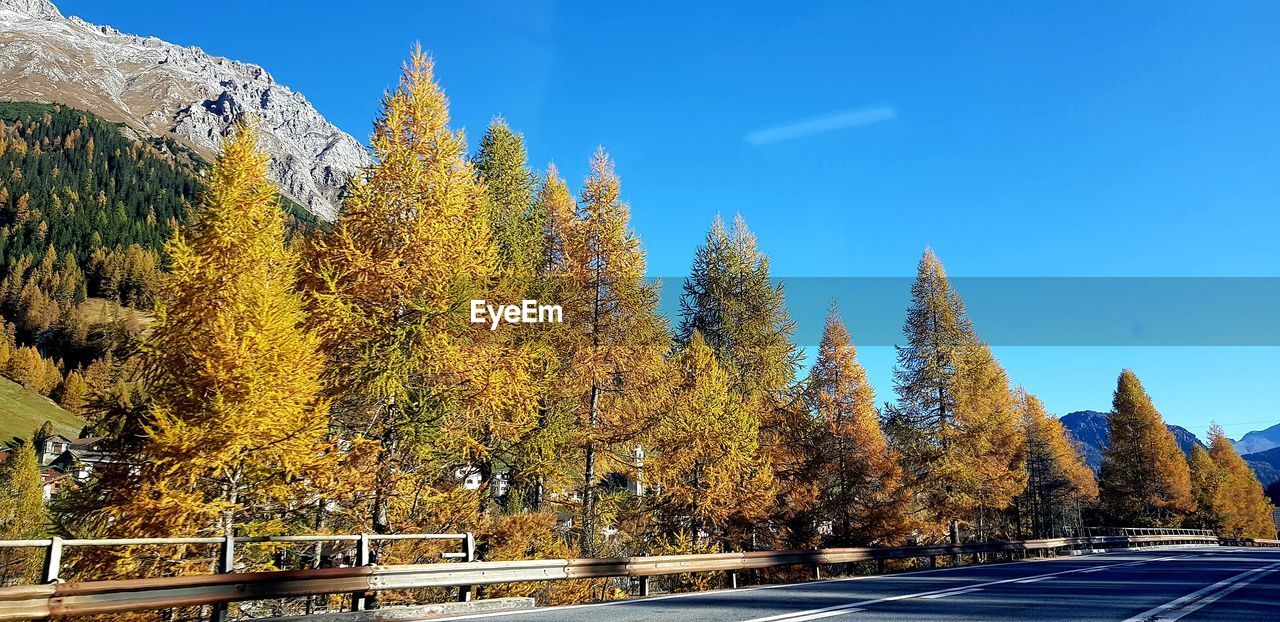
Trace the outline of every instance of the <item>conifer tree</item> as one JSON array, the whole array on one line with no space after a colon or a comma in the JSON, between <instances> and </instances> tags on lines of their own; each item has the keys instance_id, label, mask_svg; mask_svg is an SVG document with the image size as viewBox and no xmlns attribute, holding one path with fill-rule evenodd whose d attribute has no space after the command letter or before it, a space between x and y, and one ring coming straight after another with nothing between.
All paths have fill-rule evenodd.
<instances>
[{"instance_id":1,"label":"conifer tree","mask_svg":"<svg viewBox=\"0 0 1280 622\"><path fill-rule=\"evenodd\" d=\"M1096 500L1098 492L1094 473L1085 463L1061 422L1047 413L1039 399L1022 389L1018 389L1015 394L1017 407L1020 413L1025 445L1027 484L1018 508L1025 511L1024 521L1028 522L1030 534L1033 538L1060 537L1070 528L1082 527L1082 508Z\"/></svg>"},{"instance_id":2,"label":"conifer tree","mask_svg":"<svg viewBox=\"0 0 1280 622\"><path fill-rule=\"evenodd\" d=\"M713 221L703 245L698 248L680 300L680 321L674 336L678 348L686 347L695 332L701 334L729 376L731 389L743 399L746 408L757 412L761 423L761 445L778 484L773 518L756 535L757 542L771 532L777 546L805 546L813 543L813 511L816 498L813 453L818 428L795 391L800 354L791 340L796 326L786 310L782 285L773 281L768 257L759 250L757 240L741 216L736 217L730 231L718 215Z\"/></svg>"},{"instance_id":3,"label":"conifer tree","mask_svg":"<svg viewBox=\"0 0 1280 622\"><path fill-rule=\"evenodd\" d=\"M73 370L67 374L59 393L58 403L64 410L77 415L87 402L89 389L87 384L79 372Z\"/></svg>"},{"instance_id":4,"label":"conifer tree","mask_svg":"<svg viewBox=\"0 0 1280 622\"><path fill-rule=\"evenodd\" d=\"M145 350L147 403L143 420L134 424L142 439L121 438L122 446L139 448L103 472L91 493L106 501L79 527L87 532L123 536L229 536L246 530L258 535L288 531L286 519L313 502L333 468L325 440L328 423L324 403L318 398L322 362L314 338L302 331L303 313L296 285L296 256L284 246L284 223L276 202L276 189L266 180L268 157L256 148L257 133L249 126L241 126L227 142L211 173L209 187L188 228L176 236L167 249L174 265L166 278L153 332ZM101 556L85 560L122 570L136 570L143 560L122 549L103 549Z\"/></svg>"},{"instance_id":5,"label":"conifer tree","mask_svg":"<svg viewBox=\"0 0 1280 622\"><path fill-rule=\"evenodd\" d=\"M1222 519L1219 534L1236 537L1275 538L1276 528L1272 520L1273 508L1254 472L1236 451L1220 426L1215 424L1209 429L1210 445L1208 453L1221 474L1220 484L1211 498L1215 511Z\"/></svg>"},{"instance_id":6,"label":"conifer tree","mask_svg":"<svg viewBox=\"0 0 1280 622\"><path fill-rule=\"evenodd\" d=\"M32 440L10 446L8 458L0 463L0 540L37 539L46 533L48 517L44 502L43 489L38 459L35 451L36 443ZM0 549L0 585L9 585L17 581L29 581L38 561L39 551L11 549Z\"/></svg>"},{"instance_id":7,"label":"conifer tree","mask_svg":"<svg viewBox=\"0 0 1280 622\"><path fill-rule=\"evenodd\" d=\"M1193 501L1196 505L1196 511L1185 519L1188 527L1200 529L1219 530L1223 523L1223 517L1216 507L1216 500L1225 475L1212 458L1206 449L1198 444L1192 446L1188 459Z\"/></svg>"},{"instance_id":8,"label":"conifer tree","mask_svg":"<svg viewBox=\"0 0 1280 622\"><path fill-rule=\"evenodd\" d=\"M904 331L906 345L898 348L894 374L898 401L885 409L884 426L892 447L899 452L908 483L915 489L919 504L940 528L953 521L969 521L979 536L990 535L995 513L1007 508L1025 483L1018 420L1006 374L985 344L978 339L960 297L952 288L939 259L927 248L919 264Z\"/></svg>"},{"instance_id":9,"label":"conifer tree","mask_svg":"<svg viewBox=\"0 0 1280 622\"><path fill-rule=\"evenodd\" d=\"M1120 375L1114 396L1112 412L1108 414L1109 434L1109 447L1105 450L1099 482L1101 509L1112 524L1127 526L1177 526L1185 515L1195 510L1188 464L1177 444L1136 375L1126 368Z\"/></svg>"},{"instance_id":10,"label":"conifer tree","mask_svg":"<svg viewBox=\"0 0 1280 622\"><path fill-rule=\"evenodd\" d=\"M676 379L670 408L660 417L647 438L652 449L648 455L646 469L655 483L662 513L698 547L704 532L715 538L724 533L731 523L749 524L762 517L772 501L771 474L758 446L759 422L750 411L744 409L740 397L730 391L728 379L700 334L695 333L689 344L674 362Z\"/></svg>"},{"instance_id":11,"label":"conifer tree","mask_svg":"<svg viewBox=\"0 0 1280 622\"><path fill-rule=\"evenodd\" d=\"M820 516L832 524L832 544L839 546L862 546L897 542L908 529L909 492L902 484L902 474L895 454L889 449L880 429L873 388L868 382L849 333L834 307L828 316L816 361L807 381L805 397L810 408L824 426L817 454L820 461Z\"/></svg>"},{"instance_id":12,"label":"conifer tree","mask_svg":"<svg viewBox=\"0 0 1280 622\"><path fill-rule=\"evenodd\" d=\"M577 418L576 436L582 462L578 533L582 555L595 556L600 528L599 483L611 469L624 471L631 468L634 440L650 425L662 400L667 366L663 356L670 344L666 323L656 312L658 301L656 288L645 280L645 257L638 238L629 226L629 206L620 199L620 182L611 159L600 149L593 158L571 226L561 227L562 244L553 277L560 283L566 338L558 347L562 357L563 393L573 405Z\"/></svg>"},{"instance_id":13,"label":"conifer tree","mask_svg":"<svg viewBox=\"0 0 1280 622\"><path fill-rule=\"evenodd\" d=\"M488 298L494 255L490 242L485 195L467 155L464 135L449 128L448 100L434 78L433 61L419 49L414 52L395 91L387 95L371 141L376 163L353 182L335 231L310 242L307 283L312 320L330 360L326 381L335 403L335 420L346 437L377 443L375 475L365 496L371 528L380 533L398 529L456 529L473 526L484 503L473 491L462 490L451 474L478 468L489 486L495 447L515 443L536 424L534 404L537 388L530 380L528 360L487 329L470 323L469 300Z\"/></svg>"},{"instance_id":14,"label":"conifer tree","mask_svg":"<svg viewBox=\"0 0 1280 622\"><path fill-rule=\"evenodd\" d=\"M476 172L485 189L488 207L488 217L495 254L496 269L514 291L507 292L516 296L524 296L542 261L542 243L545 227L545 217L537 211L540 203L535 200L536 177L527 166L527 157L522 136L512 131L503 119L495 118L481 138L478 151L473 160Z\"/></svg>"}]
</instances>

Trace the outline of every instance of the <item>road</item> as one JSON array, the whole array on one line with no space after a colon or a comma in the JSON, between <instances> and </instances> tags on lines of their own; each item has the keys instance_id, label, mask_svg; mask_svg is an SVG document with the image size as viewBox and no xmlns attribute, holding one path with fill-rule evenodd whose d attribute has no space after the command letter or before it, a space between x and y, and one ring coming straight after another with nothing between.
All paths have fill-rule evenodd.
<instances>
[{"instance_id":1,"label":"road","mask_svg":"<svg viewBox=\"0 0 1280 622\"><path fill-rule=\"evenodd\" d=\"M702 622L912 622L924 621L955 622L1020 620L1145 622L1280 621L1280 549L1212 547L1169 548L996 564L710 592L659 596L615 602L432 619L501 622L670 622L694 620Z\"/></svg>"}]
</instances>

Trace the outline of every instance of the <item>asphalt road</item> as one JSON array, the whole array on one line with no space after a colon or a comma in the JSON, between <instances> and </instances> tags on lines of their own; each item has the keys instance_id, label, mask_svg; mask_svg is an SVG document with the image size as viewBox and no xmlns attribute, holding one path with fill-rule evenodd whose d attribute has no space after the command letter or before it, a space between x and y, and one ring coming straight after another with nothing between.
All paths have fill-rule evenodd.
<instances>
[{"instance_id":1,"label":"asphalt road","mask_svg":"<svg viewBox=\"0 0 1280 622\"><path fill-rule=\"evenodd\" d=\"M1280 621L1280 549L1212 547L1168 548L986 565L733 590L660 596L616 602L432 619L516 622L669 622L695 620L701 622L910 622L927 621L952 622L1022 620L1147 622Z\"/></svg>"}]
</instances>

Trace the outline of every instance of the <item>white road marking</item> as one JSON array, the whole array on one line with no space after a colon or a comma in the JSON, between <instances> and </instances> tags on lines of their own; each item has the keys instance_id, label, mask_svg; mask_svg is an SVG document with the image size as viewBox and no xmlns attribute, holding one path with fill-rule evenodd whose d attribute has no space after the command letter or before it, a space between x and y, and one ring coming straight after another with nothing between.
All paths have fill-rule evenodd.
<instances>
[{"instance_id":1,"label":"white road marking","mask_svg":"<svg viewBox=\"0 0 1280 622\"><path fill-rule=\"evenodd\" d=\"M825 617L855 611L852 605L844 604L817 609L792 612L753 619L749 622L793 622L797 616L818 615Z\"/></svg>"},{"instance_id":2,"label":"white road marking","mask_svg":"<svg viewBox=\"0 0 1280 622\"><path fill-rule=\"evenodd\" d=\"M746 592L793 587L801 584L776 584L741 588L671 594L635 599L550 607L537 607L529 609L484 613L466 614L444 617L432 618L432 622L446 622L537 614L555 611L625 605L673 599L720 594L734 594ZM828 579L824 583L895 578L901 578L969 569L974 566L956 566L944 568L877 575L869 575ZM852 607L881 602L887 602L919 597L925 594L950 591L957 588L949 588L945 590L937 590L844 605L836 607ZM1071 559L1049 558L1045 559L1031 559L999 565L1006 567L1028 564L1051 563L1057 561L1072 561ZM1093 567L1102 570L1113 567L1123 566L1175 559L1175 556ZM820 610L808 610L787 614L792 615L809 614ZM982 585L1012 582L1015 578ZM1082 572L1082 570L1070 570L1055 574ZM748 620L747 622L764 622L761 620Z\"/></svg>"},{"instance_id":3,"label":"white road marking","mask_svg":"<svg viewBox=\"0 0 1280 622\"><path fill-rule=\"evenodd\" d=\"M1054 577L1041 577L1037 578L1033 578L1016 581L1015 583L1020 584L1025 584L1038 582L1048 580L1050 580Z\"/></svg>"},{"instance_id":4,"label":"white road marking","mask_svg":"<svg viewBox=\"0 0 1280 622\"><path fill-rule=\"evenodd\" d=\"M968 589L953 590L953 591L923 596L924 599L938 599L980 591L981 591L981 588L966 588Z\"/></svg>"},{"instance_id":5,"label":"white road marking","mask_svg":"<svg viewBox=\"0 0 1280 622\"><path fill-rule=\"evenodd\" d=\"M1228 578L1139 614L1123 622L1153 622L1157 620L1164 622L1173 622L1201 608L1238 589L1243 587L1280 568L1280 561L1272 564L1253 569ZM1176 609L1181 609L1168 618L1161 615Z\"/></svg>"},{"instance_id":6,"label":"white road marking","mask_svg":"<svg viewBox=\"0 0 1280 622\"><path fill-rule=\"evenodd\" d=\"M796 612L789 615L802 615L832 611L840 607L846 607L850 609L860 609L876 604L916 598L937 598L951 595L965 590L976 591L989 586L1023 582L1029 579L1041 580L1058 576L1082 572L1085 569L1072 569L1030 577L1017 577L966 586L953 587L855 602L819 609ZM792 619L781 615L753 618L742 622L788 622ZM1165 561L1187 557L1192 557L1192 555L1184 555L1129 562L1123 565L1134 565L1157 561Z\"/></svg>"}]
</instances>

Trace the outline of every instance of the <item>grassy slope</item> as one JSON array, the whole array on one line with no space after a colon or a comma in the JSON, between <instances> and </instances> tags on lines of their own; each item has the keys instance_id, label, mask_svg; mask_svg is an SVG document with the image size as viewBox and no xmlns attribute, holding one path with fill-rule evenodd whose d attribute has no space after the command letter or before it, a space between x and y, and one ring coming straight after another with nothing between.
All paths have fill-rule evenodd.
<instances>
[{"instance_id":1,"label":"grassy slope","mask_svg":"<svg viewBox=\"0 0 1280 622\"><path fill-rule=\"evenodd\" d=\"M0 442L6 441L15 436L28 437L46 420L51 421L57 431L72 438L77 437L85 422L79 417L63 410L50 400L5 378L0 377Z\"/></svg>"}]
</instances>

